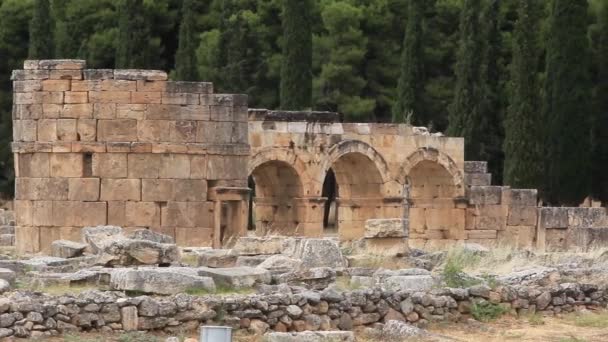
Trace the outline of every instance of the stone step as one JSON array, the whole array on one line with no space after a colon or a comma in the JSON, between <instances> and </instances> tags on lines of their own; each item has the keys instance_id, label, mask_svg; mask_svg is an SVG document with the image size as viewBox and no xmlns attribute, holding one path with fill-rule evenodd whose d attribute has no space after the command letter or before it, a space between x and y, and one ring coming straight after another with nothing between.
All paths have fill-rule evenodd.
<instances>
[{"instance_id":1,"label":"stone step","mask_svg":"<svg viewBox=\"0 0 608 342\"><path fill-rule=\"evenodd\" d=\"M464 164L464 172L467 173L487 173L487 162L485 161L465 161Z\"/></svg>"},{"instance_id":2,"label":"stone step","mask_svg":"<svg viewBox=\"0 0 608 342\"><path fill-rule=\"evenodd\" d=\"M465 173L465 184L468 186L486 186L491 185L492 175L489 173Z\"/></svg>"}]
</instances>

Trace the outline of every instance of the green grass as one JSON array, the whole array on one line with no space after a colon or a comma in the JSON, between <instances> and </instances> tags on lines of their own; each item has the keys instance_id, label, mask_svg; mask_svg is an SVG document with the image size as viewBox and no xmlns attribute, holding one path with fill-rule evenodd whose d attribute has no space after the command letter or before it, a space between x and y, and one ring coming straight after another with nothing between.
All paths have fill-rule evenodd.
<instances>
[{"instance_id":1,"label":"green grass","mask_svg":"<svg viewBox=\"0 0 608 342\"><path fill-rule=\"evenodd\" d=\"M484 322L489 322L507 313L507 309L500 305L484 301L480 303L474 303L471 307L471 313L474 318L479 321Z\"/></svg>"},{"instance_id":2,"label":"green grass","mask_svg":"<svg viewBox=\"0 0 608 342\"><path fill-rule=\"evenodd\" d=\"M189 253L191 254L183 254L181 258L181 262L188 265L195 267L199 266L198 265L198 255L193 253Z\"/></svg>"},{"instance_id":3,"label":"green grass","mask_svg":"<svg viewBox=\"0 0 608 342\"><path fill-rule=\"evenodd\" d=\"M449 251L444 261L442 275L444 281L448 287L458 288L467 287L479 284L481 282L468 276L464 273L464 269L468 267L472 267L478 264L481 260L480 256L460 248L454 248Z\"/></svg>"},{"instance_id":4,"label":"green grass","mask_svg":"<svg viewBox=\"0 0 608 342\"><path fill-rule=\"evenodd\" d=\"M580 313L569 316L568 319L573 325L580 327L603 328L608 328L608 312L602 312L600 313Z\"/></svg>"}]
</instances>

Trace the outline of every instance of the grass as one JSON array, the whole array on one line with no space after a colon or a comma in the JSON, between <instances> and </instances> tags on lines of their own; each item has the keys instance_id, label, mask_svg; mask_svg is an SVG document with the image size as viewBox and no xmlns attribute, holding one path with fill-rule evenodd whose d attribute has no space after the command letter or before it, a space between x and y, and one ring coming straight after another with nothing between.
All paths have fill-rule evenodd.
<instances>
[{"instance_id":1,"label":"grass","mask_svg":"<svg viewBox=\"0 0 608 342\"><path fill-rule=\"evenodd\" d=\"M541 315L537 313L533 313L535 314L530 314L527 318L528 323L531 325L535 326L544 325L545 323L542 315Z\"/></svg>"},{"instance_id":2,"label":"grass","mask_svg":"<svg viewBox=\"0 0 608 342\"><path fill-rule=\"evenodd\" d=\"M579 327L602 328L608 328L608 311L597 313L579 313L567 316L567 320L574 325Z\"/></svg>"},{"instance_id":3,"label":"grass","mask_svg":"<svg viewBox=\"0 0 608 342\"><path fill-rule=\"evenodd\" d=\"M475 303L471 306L471 313L474 318L479 321L484 322L489 322L498 318L506 313L507 313L507 309L500 305L484 301L485 302Z\"/></svg>"},{"instance_id":4,"label":"grass","mask_svg":"<svg viewBox=\"0 0 608 342\"><path fill-rule=\"evenodd\" d=\"M215 292L202 288L196 287L186 289L185 293L196 296L215 295L245 295L255 293L254 289L250 288L237 288L223 284L217 284Z\"/></svg>"},{"instance_id":5,"label":"grass","mask_svg":"<svg viewBox=\"0 0 608 342\"><path fill-rule=\"evenodd\" d=\"M480 283L480 281L471 278L464 272L465 268L472 267L480 262L480 256L460 248L455 248L450 250L449 250L444 261L442 275L444 281L448 287L459 288L472 286Z\"/></svg>"},{"instance_id":6,"label":"grass","mask_svg":"<svg viewBox=\"0 0 608 342\"><path fill-rule=\"evenodd\" d=\"M195 253L189 253L187 254L182 254L181 261L182 263L195 267L199 266L198 265L198 255Z\"/></svg>"}]
</instances>

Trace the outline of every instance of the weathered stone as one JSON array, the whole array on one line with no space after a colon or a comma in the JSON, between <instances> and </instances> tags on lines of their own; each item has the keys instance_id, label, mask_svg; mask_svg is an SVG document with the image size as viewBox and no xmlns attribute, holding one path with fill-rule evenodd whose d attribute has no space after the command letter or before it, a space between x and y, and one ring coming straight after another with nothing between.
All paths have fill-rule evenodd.
<instances>
[{"instance_id":1,"label":"weathered stone","mask_svg":"<svg viewBox=\"0 0 608 342\"><path fill-rule=\"evenodd\" d=\"M267 236L265 237L240 237L233 248L236 251L241 255L248 255L271 254L280 254L283 250L283 242L285 239L285 237L279 236Z\"/></svg>"},{"instance_id":2,"label":"weathered stone","mask_svg":"<svg viewBox=\"0 0 608 342\"><path fill-rule=\"evenodd\" d=\"M288 249L283 251L284 254L302 261L302 267L310 268L317 267L344 267L348 266L336 241L328 239L294 239L293 245Z\"/></svg>"},{"instance_id":3,"label":"weathered stone","mask_svg":"<svg viewBox=\"0 0 608 342\"><path fill-rule=\"evenodd\" d=\"M14 285L16 279L16 275L14 271L10 269L4 268L0 268L0 279L7 281L9 284Z\"/></svg>"},{"instance_id":4,"label":"weathered stone","mask_svg":"<svg viewBox=\"0 0 608 342\"><path fill-rule=\"evenodd\" d=\"M11 284L7 281L3 279L0 279L0 293L3 293L9 291L11 288Z\"/></svg>"},{"instance_id":5,"label":"weathered stone","mask_svg":"<svg viewBox=\"0 0 608 342\"><path fill-rule=\"evenodd\" d=\"M191 290L201 289L205 291L215 292L215 284L211 278L198 275L196 270L184 268L141 268L139 269L119 269L112 272L110 282L110 287L115 290L136 291L159 294L174 294Z\"/></svg>"},{"instance_id":6,"label":"weathered stone","mask_svg":"<svg viewBox=\"0 0 608 342\"><path fill-rule=\"evenodd\" d=\"M208 250L197 251L198 259L198 266L203 266L217 268L235 267L238 256L238 253L231 249L210 249Z\"/></svg>"},{"instance_id":7,"label":"weathered stone","mask_svg":"<svg viewBox=\"0 0 608 342\"><path fill-rule=\"evenodd\" d=\"M153 231L149 229L137 229L127 236L128 238L138 240L145 240L163 244L173 244L175 243L174 239L170 236Z\"/></svg>"},{"instance_id":8,"label":"weathered stone","mask_svg":"<svg viewBox=\"0 0 608 342\"><path fill-rule=\"evenodd\" d=\"M236 288L243 288L252 287L257 284L269 284L271 281L271 274L266 270L257 268L245 267L223 268L217 268L199 267L198 270L199 275L212 278L218 286L226 286Z\"/></svg>"},{"instance_id":9,"label":"weathered stone","mask_svg":"<svg viewBox=\"0 0 608 342\"><path fill-rule=\"evenodd\" d=\"M265 260L256 267L266 269L273 274L278 274L285 273L296 270L300 268L302 264L301 260L291 258L287 256L281 255L272 255Z\"/></svg>"},{"instance_id":10,"label":"weathered stone","mask_svg":"<svg viewBox=\"0 0 608 342\"><path fill-rule=\"evenodd\" d=\"M391 339L400 340L409 338L414 337L418 337L423 336L427 334L424 330L411 325L404 322L393 320L391 320L386 323L382 329L383 336Z\"/></svg>"},{"instance_id":11,"label":"weathered stone","mask_svg":"<svg viewBox=\"0 0 608 342\"><path fill-rule=\"evenodd\" d=\"M83 241L91 246L93 253L100 253L110 241L113 241L120 238L123 238L122 231L122 227L112 226L98 226L94 227L86 227L82 229Z\"/></svg>"},{"instance_id":12,"label":"weathered stone","mask_svg":"<svg viewBox=\"0 0 608 342\"><path fill-rule=\"evenodd\" d=\"M355 337L353 332L345 331L318 331L314 332L310 331L305 332L291 333L283 333L275 332L266 334L264 337L264 342L355 342Z\"/></svg>"},{"instance_id":13,"label":"weathered stone","mask_svg":"<svg viewBox=\"0 0 608 342\"><path fill-rule=\"evenodd\" d=\"M126 306L121 308L121 313L122 321L121 319L122 328L126 331L132 331L137 330L138 326L138 312L137 307L133 306Z\"/></svg>"},{"instance_id":14,"label":"weathered stone","mask_svg":"<svg viewBox=\"0 0 608 342\"><path fill-rule=\"evenodd\" d=\"M56 257L67 258L71 258L81 256L88 245L83 243L80 243L68 240L55 240L51 245L51 255Z\"/></svg>"},{"instance_id":15,"label":"weathered stone","mask_svg":"<svg viewBox=\"0 0 608 342\"><path fill-rule=\"evenodd\" d=\"M404 238L408 236L408 220L395 218L396 219L370 219L365 222L365 231L364 238Z\"/></svg>"},{"instance_id":16,"label":"weathered stone","mask_svg":"<svg viewBox=\"0 0 608 342\"><path fill-rule=\"evenodd\" d=\"M384 283L381 284L383 288L390 290L398 291L402 290L417 291L425 291L430 289L436 284L434 279L430 276L426 275L417 275L415 276L395 276L389 277L385 279Z\"/></svg>"},{"instance_id":17,"label":"weathered stone","mask_svg":"<svg viewBox=\"0 0 608 342\"><path fill-rule=\"evenodd\" d=\"M121 239L117 239L108 243L103 249L98 262L105 265L136 265L169 264L180 260L180 252L178 247L173 244L162 244L147 240Z\"/></svg>"}]
</instances>

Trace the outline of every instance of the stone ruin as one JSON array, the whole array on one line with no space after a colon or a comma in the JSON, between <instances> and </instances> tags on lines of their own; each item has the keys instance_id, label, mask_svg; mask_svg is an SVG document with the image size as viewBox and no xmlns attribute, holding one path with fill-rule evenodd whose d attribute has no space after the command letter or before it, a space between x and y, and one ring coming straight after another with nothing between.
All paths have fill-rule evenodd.
<instances>
[{"instance_id":1,"label":"stone ruin","mask_svg":"<svg viewBox=\"0 0 608 342\"><path fill-rule=\"evenodd\" d=\"M464 141L403 124L340 123L336 112L287 112L248 108L245 95L215 94L211 83L168 81L166 72L145 70L90 70L82 60L25 61L23 70L14 70L13 144L16 178L14 212L0 212L0 242L15 243L20 259L0 258L0 289L5 292L26 281L35 292L14 291L0 301L0 337L46 336L71 331L190 330L201 324L223 324L267 335L269 341L293 341L288 332L308 332L312 341L354 340L351 330L367 327L384 336L426 334L409 324L423 327L430 321L457 321L470 316L472 304L490 303L518 315L537 311L547 315L606 306L608 291L601 283L558 283L560 277L608 271L608 265L586 264L563 268L543 267L517 271L502 278L498 288L479 278L475 286L451 289L434 270L447 255L421 251L463 246L474 253L485 253L495 245L542 251L588 250L608 243L608 218L605 208L555 208L538 206L537 190L493 186L485 162L464 160ZM367 260L373 255L396 257L412 266L391 270L375 267L354 267L357 260ZM62 296L44 295L44 289L91 287L98 290ZM213 296L225 290L253 290L256 294ZM337 278L346 278L351 290L337 289Z\"/></svg>"}]
</instances>

